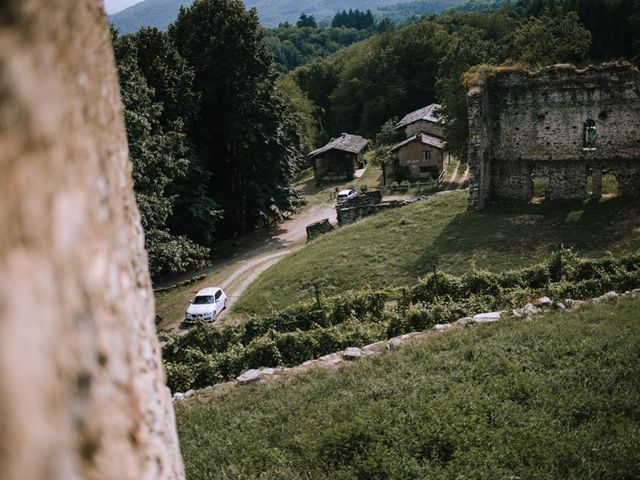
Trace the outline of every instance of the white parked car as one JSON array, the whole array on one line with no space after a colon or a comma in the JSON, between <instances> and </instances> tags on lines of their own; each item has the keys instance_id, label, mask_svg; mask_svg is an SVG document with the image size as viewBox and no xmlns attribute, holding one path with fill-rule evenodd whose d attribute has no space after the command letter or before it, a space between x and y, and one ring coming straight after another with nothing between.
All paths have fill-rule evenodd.
<instances>
[{"instance_id":1,"label":"white parked car","mask_svg":"<svg viewBox=\"0 0 640 480\"><path fill-rule=\"evenodd\" d=\"M227 308L227 297L221 288L215 287L199 290L186 311L185 318L185 322L194 322L198 321L213 322L222 311Z\"/></svg>"},{"instance_id":2,"label":"white parked car","mask_svg":"<svg viewBox=\"0 0 640 480\"><path fill-rule=\"evenodd\" d=\"M353 189L346 189L348 190L343 190L339 192L336 198L336 200L337 204L341 204L348 200L349 199L355 197L357 194L355 190Z\"/></svg>"}]
</instances>

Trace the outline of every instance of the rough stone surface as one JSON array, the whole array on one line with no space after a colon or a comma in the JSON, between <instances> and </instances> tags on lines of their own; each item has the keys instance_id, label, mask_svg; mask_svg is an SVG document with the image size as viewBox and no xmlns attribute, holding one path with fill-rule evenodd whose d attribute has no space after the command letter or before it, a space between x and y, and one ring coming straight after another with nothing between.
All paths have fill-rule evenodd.
<instances>
[{"instance_id":1,"label":"rough stone surface","mask_svg":"<svg viewBox=\"0 0 640 480\"><path fill-rule=\"evenodd\" d=\"M243 384L252 382L258 380L263 376L261 370L255 369L250 369L240 375L236 379L238 383Z\"/></svg>"},{"instance_id":2,"label":"rough stone surface","mask_svg":"<svg viewBox=\"0 0 640 480\"><path fill-rule=\"evenodd\" d=\"M553 305L553 301L548 297L547 296L543 296L543 297L538 298L535 303L536 306L547 307L549 307Z\"/></svg>"},{"instance_id":3,"label":"rough stone surface","mask_svg":"<svg viewBox=\"0 0 640 480\"><path fill-rule=\"evenodd\" d=\"M382 201L382 193L378 190L372 190L360 194L339 205L336 205L337 218L339 226L349 225L365 217L379 213L381 211L405 206L416 202L414 201L400 200Z\"/></svg>"},{"instance_id":4,"label":"rough stone surface","mask_svg":"<svg viewBox=\"0 0 640 480\"><path fill-rule=\"evenodd\" d=\"M139 214L133 197L131 172L110 33L101 0L3 0L0 4L0 260L0 476L3 480L148 479L176 479L184 477L178 446L170 394L165 384L154 322L154 306Z\"/></svg>"},{"instance_id":5,"label":"rough stone surface","mask_svg":"<svg viewBox=\"0 0 640 480\"><path fill-rule=\"evenodd\" d=\"M334 229L333 225L330 223L329 219L324 219L306 226L307 242L312 240Z\"/></svg>"},{"instance_id":6,"label":"rough stone surface","mask_svg":"<svg viewBox=\"0 0 640 480\"><path fill-rule=\"evenodd\" d=\"M365 192L361 192L339 204L339 207L344 208L350 208L360 206L376 204L381 203L383 198L382 191L373 189Z\"/></svg>"},{"instance_id":7,"label":"rough stone surface","mask_svg":"<svg viewBox=\"0 0 640 480\"><path fill-rule=\"evenodd\" d=\"M542 310L538 307L531 303L527 303L523 309L523 313L526 315L532 315L541 313Z\"/></svg>"},{"instance_id":8,"label":"rough stone surface","mask_svg":"<svg viewBox=\"0 0 640 480\"><path fill-rule=\"evenodd\" d=\"M465 325L473 323L473 318L469 317L463 317L465 318L461 318L456 321L456 324L461 325Z\"/></svg>"},{"instance_id":9,"label":"rough stone surface","mask_svg":"<svg viewBox=\"0 0 640 480\"><path fill-rule=\"evenodd\" d=\"M436 324L435 326L434 324L434 329L439 331L446 330L452 327L452 325L450 324Z\"/></svg>"},{"instance_id":10,"label":"rough stone surface","mask_svg":"<svg viewBox=\"0 0 640 480\"><path fill-rule=\"evenodd\" d=\"M476 315L472 319L474 323L480 324L497 322L501 317L501 312L490 312L488 313L484 313Z\"/></svg>"},{"instance_id":11,"label":"rough stone surface","mask_svg":"<svg viewBox=\"0 0 640 480\"><path fill-rule=\"evenodd\" d=\"M347 360L353 360L357 359L361 357L363 353L361 349L356 347L350 347L346 349L345 349L343 353L343 358Z\"/></svg>"},{"instance_id":12,"label":"rough stone surface","mask_svg":"<svg viewBox=\"0 0 640 480\"><path fill-rule=\"evenodd\" d=\"M545 198L549 200L570 200L586 198L590 193L598 197L602 190L602 175L607 172L617 178L619 195L638 197L640 192L640 71L630 64L592 67L580 71L572 66L553 66L534 73L513 69L490 74L483 85L472 87L468 97L469 127L469 164L471 176L468 203L469 209L479 209L495 197L529 202L533 196L533 182L535 178L546 180ZM588 122L594 122L596 143L590 144L584 140ZM592 179L592 192L587 192L587 180L590 175Z\"/></svg>"},{"instance_id":13,"label":"rough stone surface","mask_svg":"<svg viewBox=\"0 0 640 480\"><path fill-rule=\"evenodd\" d=\"M596 303L608 302L613 301L617 299L619 295L614 291L611 291L606 293L599 297L594 298L591 302Z\"/></svg>"}]
</instances>

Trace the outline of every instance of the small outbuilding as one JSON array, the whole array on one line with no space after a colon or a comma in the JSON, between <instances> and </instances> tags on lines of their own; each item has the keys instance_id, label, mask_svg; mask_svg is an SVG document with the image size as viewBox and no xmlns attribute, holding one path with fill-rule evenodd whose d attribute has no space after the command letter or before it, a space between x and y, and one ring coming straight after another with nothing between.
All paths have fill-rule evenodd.
<instances>
[{"instance_id":1,"label":"small outbuilding","mask_svg":"<svg viewBox=\"0 0 640 480\"><path fill-rule=\"evenodd\" d=\"M444 145L442 139L437 137L431 136L425 133L418 133L392 147L389 153L397 154L394 164L394 168L397 176L418 180L425 178L438 178L444 170L449 161L449 155L444 150Z\"/></svg>"},{"instance_id":2,"label":"small outbuilding","mask_svg":"<svg viewBox=\"0 0 640 480\"><path fill-rule=\"evenodd\" d=\"M309 153L308 156L313 166L316 183L341 180L351 180L354 176L355 170L364 166L363 160L362 156L368 145L369 141L361 136L344 133L340 137L334 138L324 146Z\"/></svg>"},{"instance_id":3,"label":"small outbuilding","mask_svg":"<svg viewBox=\"0 0 640 480\"><path fill-rule=\"evenodd\" d=\"M425 133L432 136L440 138L444 136L443 120L440 114L441 105L434 103L406 115L400 120L396 126L397 130L403 129L407 138L410 138L419 133Z\"/></svg>"}]
</instances>

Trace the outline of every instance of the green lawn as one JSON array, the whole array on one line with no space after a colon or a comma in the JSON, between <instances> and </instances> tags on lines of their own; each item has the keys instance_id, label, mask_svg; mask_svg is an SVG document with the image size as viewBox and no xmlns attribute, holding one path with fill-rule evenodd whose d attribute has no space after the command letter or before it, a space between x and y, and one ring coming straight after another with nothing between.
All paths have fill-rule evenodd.
<instances>
[{"instance_id":1,"label":"green lawn","mask_svg":"<svg viewBox=\"0 0 640 480\"><path fill-rule=\"evenodd\" d=\"M582 256L600 256L610 252L615 253L636 251L640 246L640 201L615 198L586 202L520 205L494 207L472 213L466 212L466 192L460 191L432 200L421 201L414 205L386 212L339 229L315 240L262 274L249 288L234 307L235 312L264 313L271 308L280 309L302 299L312 299L314 282L319 282L323 294L332 295L348 290L361 289L368 285L374 288L412 285L429 271L436 261L440 270L460 275L472 267L500 271L538 263L559 246L572 247Z\"/></svg>"},{"instance_id":2,"label":"green lawn","mask_svg":"<svg viewBox=\"0 0 640 480\"><path fill-rule=\"evenodd\" d=\"M626 299L612 305L601 305L571 313L550 314L530 322L513 320L434 335L421 342L332 371L315 369L296 376L220 391L176 405L177 422L188 479L206 479L390 479L640 479L640 299Z\"/></svg>"}]
</instances>

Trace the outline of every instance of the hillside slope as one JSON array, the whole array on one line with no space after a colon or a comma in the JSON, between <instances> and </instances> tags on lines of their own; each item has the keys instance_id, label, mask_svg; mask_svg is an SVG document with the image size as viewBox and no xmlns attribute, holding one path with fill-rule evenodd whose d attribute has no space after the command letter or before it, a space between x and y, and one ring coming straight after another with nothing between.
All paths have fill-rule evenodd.
<instances>
[{"instance_id":1,"label":"hillside slope","mask_svg":"<svg viewBox=\"0 0 640 480\"><path fill-rule=\"evenodd\" d=\"M338 370L314 369L300 375L239 388L221 389L192 401L176 403L177 421L188 478L373 479L525 478L530 479L570 478L638 478L640 471L640 329L638 317L640 298L548 315L529 321L516 320L442 333L385 355L357 361Z\"/></svg>"},{"instance_id":2,"label":"hillside slope","mask_svg":"<svg viewBox=\"0 0 640 480\"><path fill-rule=\"evenodd\" d=\"M287 21L294 24L301 13L314 15L318 21L334 15L337 11L350 8L364 10L368 9L375 10L381 7L399 4L398 0L252 0L244 0L245 5L256 8L264 25L268 27L276 27L279 23ZM164 29L175 20L181 5L190 5L194 0L145 0L109 17L111 21L123 34L133 32L144 26L153 26ZM438 13L461 4L466 0L423 0L420 4L420 12L427 13Z\"/></svg>"},{"instance_id":3,"label":"hillside slope","mask_svg":"<svg viewBox=\"0 0 640 480\"><path fill-rule=\"evenodd\" d=\"M479 212L466 212L466 192L460 191L436 199L421 201L414 205L386 212L332 232L312 242L262 274L249 288L234 307L237 312L265 314L272 307L277 310L303 299L313 299L313 284L319 282L323 295L334 295L345 291L362 289L368 285L376 289L392 286L412 286L421 277L430 272L435 261L439 270L459 275L473 268L503 271L538 263L562 244L566 247L574 247L581 256L600 256L610 252L617 253L637 251L640 246L640 201L615 198L594 202L585 202L521 205L488 208Z\"/></svg>"}]
</instances>

